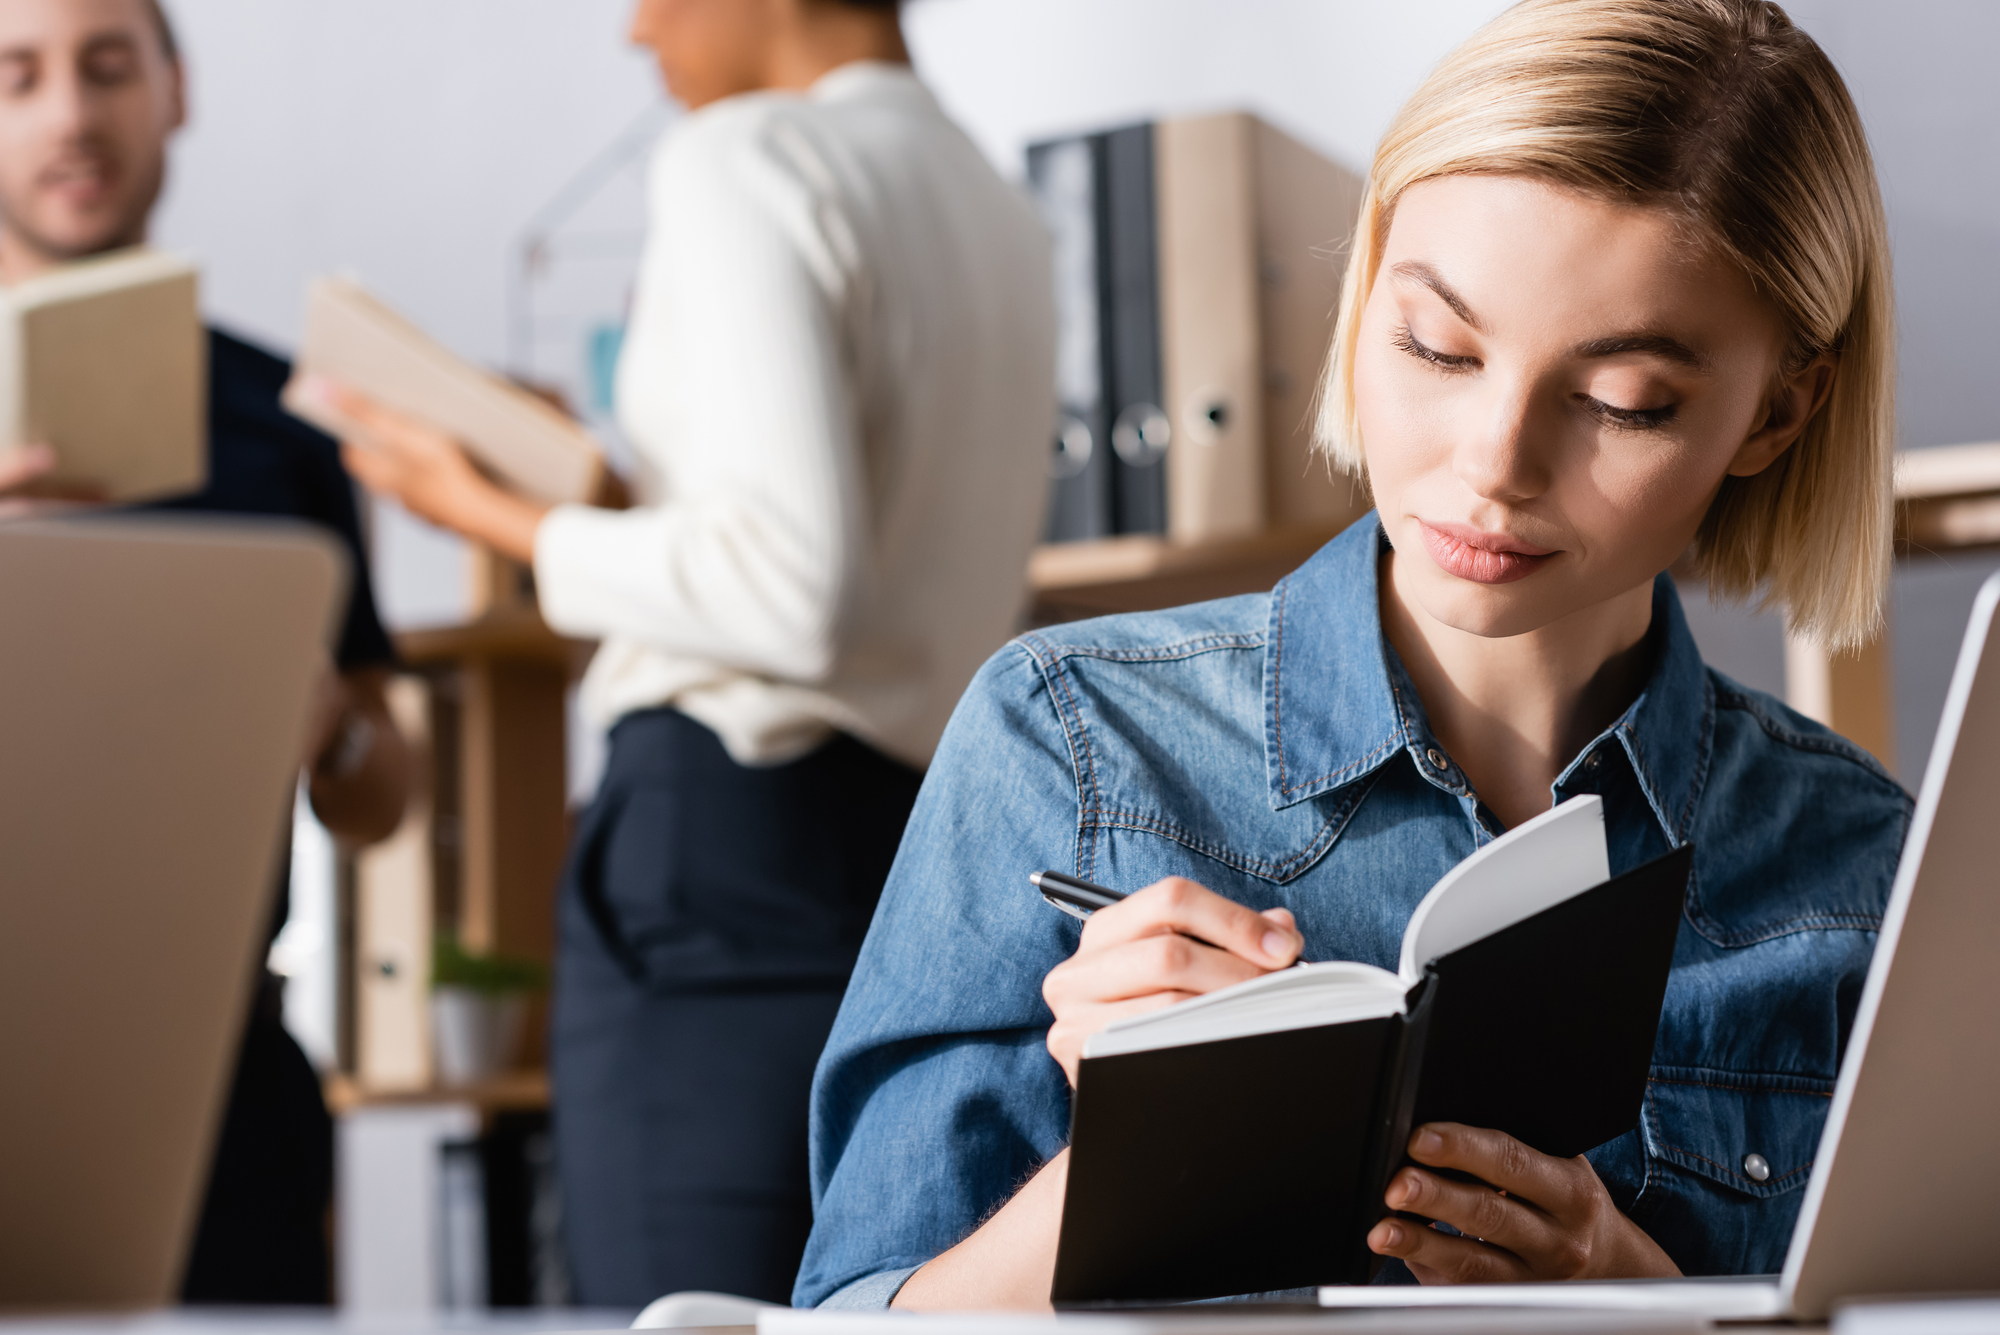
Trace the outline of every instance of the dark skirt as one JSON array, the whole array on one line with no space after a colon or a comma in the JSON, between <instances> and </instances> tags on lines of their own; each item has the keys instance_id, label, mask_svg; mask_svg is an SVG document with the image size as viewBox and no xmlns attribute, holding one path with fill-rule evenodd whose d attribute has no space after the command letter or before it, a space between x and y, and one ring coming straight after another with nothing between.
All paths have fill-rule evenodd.
<instances>
[{"instance_id":1,"label":"dark skirt","mask_svg":"<svg viewBox=\"0 0 2000 1335\"><path fill-rule=\"evenodd\" d=\"M576 835L564 877L551 1048L564 1231L579 1303L635 1307L668 1292L701 1288L786 1303L811 1222L806 1152L806 1114L811 1077L920 784L921 774L844 734L788 765L749 768L732 762L714 734L678 712L659 708L627 716L613 731L606 776Z\"/></svg>"}]
</instances>

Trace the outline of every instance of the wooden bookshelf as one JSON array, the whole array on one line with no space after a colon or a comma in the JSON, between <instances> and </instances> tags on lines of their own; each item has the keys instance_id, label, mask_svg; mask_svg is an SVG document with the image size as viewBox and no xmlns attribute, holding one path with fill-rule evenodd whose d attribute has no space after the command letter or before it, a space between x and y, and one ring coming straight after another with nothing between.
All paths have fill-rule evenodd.
<instances>
[{"instance_id":1,"label":"wooden bookshelf","mask_svg":"<svg viewBox=\"0 0 2000 1335\"><path fill-rule=\"evenodd\" d=\"M558 636L539 618L522 570L489 558L479 572L484 609L463 625L399 633L395 643L405 672L392 683L391 704L419 759L417 780L404 822L389 840L355 856L348 961L351 1056L344 1078L362 1098L485 1099L433 1087L429 1008L430 959L435 931L452 930L468 950L552 960L555 894L568 838L565 694L588 660L591 645ZM547 1009L539 1004L530 1013L524 1061L540 1066ZM546 1080L523 1076L544 1091Z\"/></svg>"},{"instance_id":2,"label":"wooden bookshelf","mask_svg":"<svg viewBox=\"0 0 2000 1335\"><path fill-rule=\"evenodd\" d=\"M2000 549L2000 443L1978 443L1898 452L1896 463L1895 550L1898 560L1909 561L1980 549ZM1788 636L1786 654L1787 702L1864 747L1891 768L1895 765L1891 644L1886 626L1883 635L1853 654L1833 656L1801 640Z\"/></svg>"},{"instance_id":3,"label":"wooden bookshelf","mask_svg":"<svg viewBox=\"0 0 2000 1335\"><path fill-rule=\"evenodd\" d=\"M472 1105L484 1115L500 1112L544 1110L549 1106L549 1082L546 1070L535 1068L506 1073L486 1081L460 1086L430 1085L389 1090L365 1086L347 1073L335 1072L323 1079L323 1089L328 1107L337 1116L368 1106L460 1103Z\"/></svg>"}]
</instances>

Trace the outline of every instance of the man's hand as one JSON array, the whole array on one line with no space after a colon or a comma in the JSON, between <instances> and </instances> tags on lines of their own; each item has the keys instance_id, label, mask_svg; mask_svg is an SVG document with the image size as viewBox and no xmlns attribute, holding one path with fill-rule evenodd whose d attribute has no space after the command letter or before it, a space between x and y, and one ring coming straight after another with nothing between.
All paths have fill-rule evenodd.
<instances>
[{"instance_id":1,"label":"man's hand","mask_svg":"<svg viewBox=\"0 0 2000 1335\"><path fill-rule=\"evenodd\" d=\"M1084 1040L1117 1018L1149 1011L1290 966L1298 957L1303 943L1290 911L1278 907L1259 914L1184 878L1169 877L1094 915L1085 924L1077 953L1046 976L1042 994L1056 1017L1046 1043L1074 1087Z\"/></svg>"},{"instance_id":2,"label":"man's hand","mask_svg":"<svg viewBox=\"0 0 2000 1335\"><path fill-rule=\"evenodd\" d=\"M338 673L329 662L316 687L305 764L312 810L327 830L350 847L364 846L389 836L400 824L411 781L412 762L409 748L389 711L386 695L388 672L376 667Z\"/></svg>"},{"instance_id":3,"label":"man's hand","mask_svg":"<svg viewBox=\"0 0 2000 1335\"><path fill-rule=\"evenodd\" d=\"M108 498L108 490L100 484L71 479L56 484L48 479L57 467L57 456L47 444L31 443L0 453L0 519L38 518L66 513L105 503Z\"/></svg>"},{"instance_id":4,"label":"man's hand","mask_svg":"<svg viewBox=\"0 0 2000 1335\"><path fill-rule=\"evenodd\" d=\"M1389 1218L1378 1222L1367 1237L1372 1251L1404 1260L1421 1283L1452 1283L1677 1276L1680 1271L1652 1239L1615 1207L1592 1166L1582 1157L1565 1160L1542 1154L1501 1132L1447 1123L1432 1123L1416 1128L1408 1152L1420 1164L1466 1172L1481 1180L1470 1184L1407 1166L1392 1179L1384 1200L1391 1209L1415 1213L1456 1227L1464 1236L1458 1238L1409 1219Z\"/></svg>"},{"instance_id":5,"label":"man's hand","mask_svg":"<svg viewBox=\"0 0 2000 1335\"><path fill-rule=\"evenodd\" d=\"M481 542L518 561L532 563L535 531L549 507L520 496L496 484L480 472L457 439L386 408L326 378L309 376L302 389L356 427L356 435L342 441L342 459L349 472L369 491L394 499L418 517Z\"/></svg>"}]
</instances>

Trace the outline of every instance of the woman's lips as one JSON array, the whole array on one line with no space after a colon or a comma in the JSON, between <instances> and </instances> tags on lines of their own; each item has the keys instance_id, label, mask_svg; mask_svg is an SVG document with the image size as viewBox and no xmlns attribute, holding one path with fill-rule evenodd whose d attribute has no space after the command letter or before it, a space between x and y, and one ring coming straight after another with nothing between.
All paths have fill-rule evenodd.
<instances>
[{"instance_id":1,"label":"woman's lips","mask_svg":"<svg viewBox=\"0 0 2000 1335\"><path fill-rule=\"evenodd\" d=\"M1433 523L1417 520L1424 542L1433 560L1449 574L1480 584L1497 585L1513 582L1533 573L1557 553L1498 534L1489 534L1466 525Z\"/></svg>"}]
</instances>

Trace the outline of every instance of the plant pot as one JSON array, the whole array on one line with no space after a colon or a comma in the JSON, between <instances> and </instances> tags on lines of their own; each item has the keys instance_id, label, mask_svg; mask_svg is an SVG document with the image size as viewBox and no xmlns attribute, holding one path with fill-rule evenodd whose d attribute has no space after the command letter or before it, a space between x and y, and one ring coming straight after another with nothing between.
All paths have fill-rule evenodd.
<instances>
[{"instance_id":1,"label":"plant pot","mask_svg":"<svg viewBox=\"0 0 2000 1335\"><path fill-rule=\"evenodd\" d=\"M437 1080L442 1085L467 1085L492 1078L513 1068L522 1041L528 998L521 992L494 993L456 986L437 986L431 992L431 1012Z\"/></svg>"}]
</instances>

